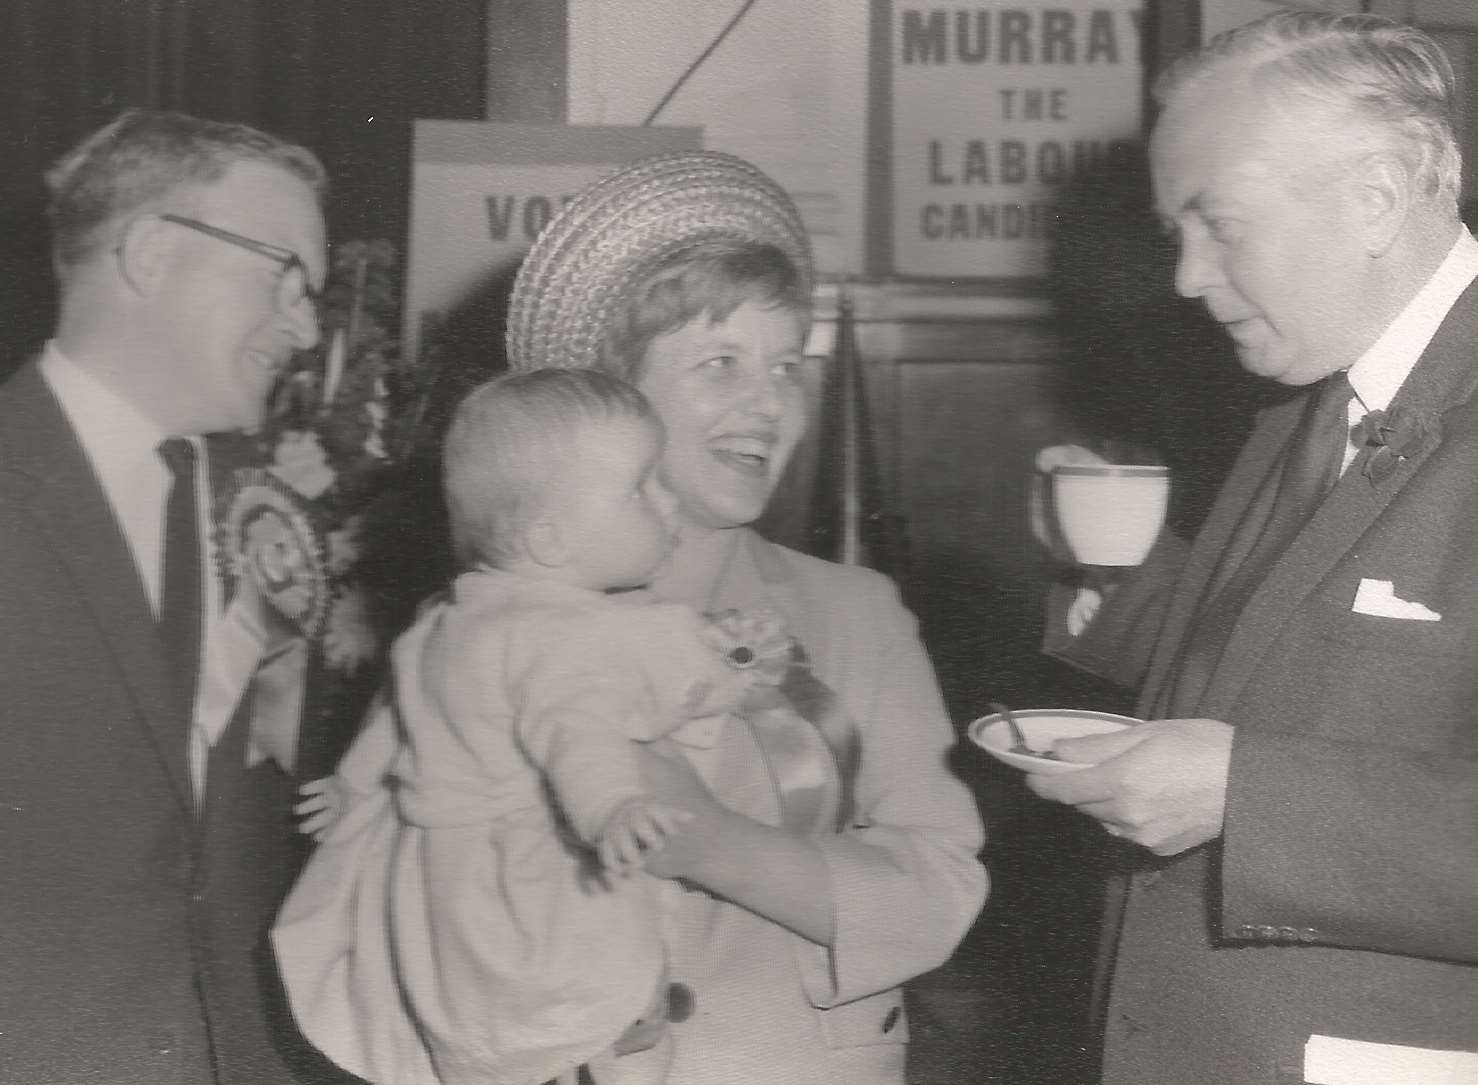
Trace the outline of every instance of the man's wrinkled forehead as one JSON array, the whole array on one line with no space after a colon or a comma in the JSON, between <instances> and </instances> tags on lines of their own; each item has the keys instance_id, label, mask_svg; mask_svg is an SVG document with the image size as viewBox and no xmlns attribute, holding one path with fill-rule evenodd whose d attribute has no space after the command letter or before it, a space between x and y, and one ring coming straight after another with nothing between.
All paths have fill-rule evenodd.
<instances>
[{"instance_id":1,"label":"man's wrinkled forehead","mask_svg":"<svg viewBox=\"0 0 1478 1085\"><path fill-rule=\"evenodd\" d=\"M1246 78L1213 76L1183 88L1167 104L1151 135L1150 160L1157 211L1168 216L1201 209L1212 183L1219 189L1282 183L1293 173L1325 159L1351 143L1347 126L1339 124L1341 111L1298 95L1278 96Z\"/></svg>"}]
</instances>

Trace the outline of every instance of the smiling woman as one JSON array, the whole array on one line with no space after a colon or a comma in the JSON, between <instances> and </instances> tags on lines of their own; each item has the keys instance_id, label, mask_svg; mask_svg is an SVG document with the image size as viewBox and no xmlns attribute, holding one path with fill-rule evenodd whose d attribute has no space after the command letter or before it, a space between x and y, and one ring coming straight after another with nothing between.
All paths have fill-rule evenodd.
<instances>
[{"instance_id":1,"label":"smiling woman","mask_svg":"<svg viewBox=\"0 0 1478 1085\"><path fill-rule=\"evenodd\" d=\"M691 890L667 899L668 965L673 980L691 992L694 1013L672 1014L673 1085L726 1081L902 1083L908 1033L899 985L947 959L982 904L987 878L977 859L982 830L968 792L944 767L954 737L914 624L891 583L873 571L823 562L769 543L748 527L764 509L802 434L806 412L799 367L810 310L810 254L795 208L770 178L730 155L698 152L650 159L621 170L576 197L542 234L521 270L509 318L509 357L514 368L597 367L630 380L649 397L667 432L657 477L675 503L679 537L672 558L650 586L655 596L703 611L770 610L804 646L810 692L786 691L807 705L777 740L814 750L817 733L829 753L807 766L841 793L839 817L801 829L793 790L762 751L776 739L751 719L729 715L702 741L674 741L666 756L642 752L652 791L695 816L646 868Z\"/></svg>"},{"instance_id":2,"label":"smiling woman","mask_svg":"<svg viewBox=\"0 0 1478 1085\"><path fill-rule=\"evenodd\" d=\"M683 319L681 326L652 338L632 376L652 401L667 427L667 445L660 472L663 483L679 497L682 518L692 529L719 529L746 524L759 517L799 441L806 414L800 374L804 313L777 300L745 300L721 318L711 307ZM718 248L717 259L707 267L687 255L655 281L647 296L666 288L701 294L694 286L706 274L729 274L744 251ZM768 246L748 255L761 267L767 262L781 272L789 272L782 253ZM704 246L704 257L717 246Z\"/></svg>"}]
</instances>

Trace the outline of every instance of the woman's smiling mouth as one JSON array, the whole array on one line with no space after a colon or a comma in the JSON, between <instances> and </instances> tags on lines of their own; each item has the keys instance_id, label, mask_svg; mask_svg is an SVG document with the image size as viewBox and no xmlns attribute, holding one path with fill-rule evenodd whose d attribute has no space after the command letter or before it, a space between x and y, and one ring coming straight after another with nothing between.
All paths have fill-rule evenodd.
<instances>
[{"instance_id":1,"label":"woman's smiling mouth","mask_svg":"<svg viewBox=\"0 0 1478 1085\"><path fill-rule=\"evenodd\" d=\"M710 442L709 450L716 458L742 472L757 477L764 477L767 473L775 438L766 436L727 436Z\"/></svg>"}]
</instances>

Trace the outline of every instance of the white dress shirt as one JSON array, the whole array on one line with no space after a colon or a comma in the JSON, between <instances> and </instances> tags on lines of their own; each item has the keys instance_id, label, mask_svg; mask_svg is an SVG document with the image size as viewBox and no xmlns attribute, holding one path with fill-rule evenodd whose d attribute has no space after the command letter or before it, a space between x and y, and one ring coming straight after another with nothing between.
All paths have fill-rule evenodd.
<instances>
[{"instance_id":1,"label":"white dress shirt","mask_svg":"<svg viewBox=\"0 0 1478 1085\"><path fill-rule=\"evenodd\" d=\"M1466 228L1461 226L1457 239L1433 275L1347 373L1354 394L1347 407L1347 419L1352 429L1369 412L1387 409L1458 298L1478 276L1478 242ZM1090 624L1100 608L1104 596L1096 587L1081 586L1069 606L1066 622L1069 634L1079 636ZM1348 469L1360 450L1351 439L1346 445L1341 470Z\"/></svg>"},{"instance_id":2,"label":"white dress shirt","mask_svg":"<svg viewBox=\"0 0 1478 1085\"><path fill-rule=\"evenodd\" d=\"M1443 261L1428 281L1372 345L1349 369L1348 376L1355 395L1349 403L1348 417L1352 427L1368 412L1387 409L1455 302L1478 275L1478 243L1466 228L1460 228L1459 236ZM1358 452L1352 441L1346 448L1343 467L1348 467Z\"/></svg>"},{"instance_id":3,"label":"white dress shirt","mask_svg":"<svg viewBox=\"0 0 1478 1085\"><path fill-rule=\"evenodd\" d=\"M158 445L167 437L153 420L65 356L53 341L47 343L39 363L40 372L59 402L100 483L132 555L143 589L156 619L159 615L162 579L165 505L173 478L157 452ZM208 649L221 611L221 586L213 571L213 536L209 512L211 501L207 453L200 438L191 436L197 454L196 503L200 540L203 627L206 634L201 656L202 670L211 664ZM192 721L189 755L192 780L197 804L204 793L207 751L222 729L202 727L198 705Z\"/></svg>"}]
</instances>

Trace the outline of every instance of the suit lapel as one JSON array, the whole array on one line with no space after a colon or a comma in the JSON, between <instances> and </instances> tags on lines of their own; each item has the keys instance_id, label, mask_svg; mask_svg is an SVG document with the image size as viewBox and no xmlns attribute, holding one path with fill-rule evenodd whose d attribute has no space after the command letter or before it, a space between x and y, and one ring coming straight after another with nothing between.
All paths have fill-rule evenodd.
<instances>
[{"instance_id":1,"label":"suit lapel","mask_svg":"<svg viewBox=\"0 0 1478 1085\"><path fill-rule=\"evenodd\" d=\"M1225 485L1197 537L1179 579L1142 689L1141 712L1150 713L1159 701L1209 583L1227 546L1268 473L1281 462L1281 454L1302 414L1304 397L1296 396L1262 412L1229 475Z\"/></svg>"},{"instance_id":2,"label":"suit lapel","mask_svg":"<svg viewBox=\"0 0 1478 1085\"><path fill-rule=\"evenodd\" d=\"M171 706L170 676L156 632L154 618L128 545L81 446L54 396L32 363L8 381L6 403L0 425L5 447L2 467L24 513L30 515L75 583L78 597L89 608L114 657L119 677L130 693L149 736L175 784L181 804L190 808L192 795L187 758L186 726Z\"/></svg>"},{"instance_id":3,"label":"suit lapel","mask_svg":"<svg viewBox=\"0 0 1478 1085\"><path fill-rule=\"evenodd\" d=\"M1220 719L1230 712L1261 658L1296 611L1440 446L1436 442L1402 461L1392 474L1375 484L1354 466L1346 471L1333 491L1292 543L1251 598L1226 647L1224 654L1207 690L1203 711ZM1472 344L1478 333L1478 286L1476 282L1460 297L1398 393L1391 406L1435 416L1462 408L1473 396L1478 379Z\"/></svg>"}]
</instances>

